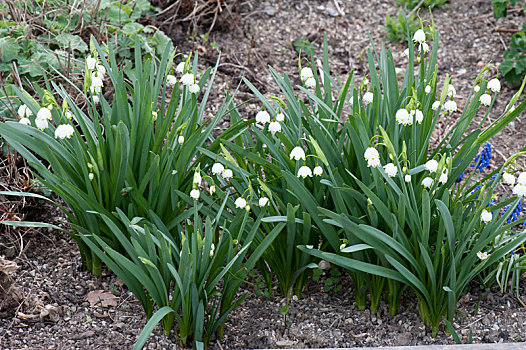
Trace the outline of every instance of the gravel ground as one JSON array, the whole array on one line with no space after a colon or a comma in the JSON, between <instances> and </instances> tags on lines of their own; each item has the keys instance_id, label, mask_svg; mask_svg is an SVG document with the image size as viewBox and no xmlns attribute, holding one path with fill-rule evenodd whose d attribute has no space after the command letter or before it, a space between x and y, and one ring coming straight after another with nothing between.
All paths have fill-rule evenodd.
<instances>
[{"instance_id":1,"label":"gravel ground","mask_svg":"<svg viewBox=\"0 0 526 350\"><path fill-rule=\"evenodd\" d=\"M81 270L79 255L72 240L57 232L46 229L10 229L0 227L0 266L14 271L0 277L0 349L130 349L145 323L141 306L112 274L96 278ZM184 28L174 26L169 33L181 50L197 49L206 64L215 64L217 52L209 43L216 43L222 51L222 60L211 102L221 101L225 89L236 89L241 75L246 76L267 95L278 94L267 67L272 64L279 72L290 74L297 84L297 54L291 44L297 39L307 38L319 49L324 33L328 38L331 66L334 74L343 76L354 66L358 77L366 73L366 50L369 45L368 33L377 44L386 38L382 26L386 14L395 15L394 1L293 0L257 2L252 0L246 2L221 25L222 32L211 32L208 43L201 40L185 41ZM452 338L440 331L437 338L432 338L418 317L412 294L405 294L400 314L392 318L388 316L386 306L382 305L376 315L355 310L350 279L343 273L339 282L343 287L339 293L323 292L323 281L311 282L300 300L292 302L286 323L279 311L285 301L277 297L261 298L250 284L246 286L247 299L227 320L224 339L211 341L211 349L330 347L442 344L452 344ZM450 1L449 6L433 10L434 21L440 33L439 76L451 75L459 96L456 101L462 106L474 79L484 64L499 62L511 35L495 32L494 28L519 28L525 14L513 10L506 19L493 20L491 12L491 0L472 0L468 1ZM498 290L486 291L474 284L459 305L456 327L465 341L472 330L474 343L526 341L526 276L521 281L520 301L513 295L501 294ZM63 215L49 205L35 202L14 203L0 197L1 219L17 217L28 220L41 220L65 226ZM525 119L523 114L494 140L493 147L497 153L492 160L499 162L523 147L526 142ZM25 178L24 171L15 171L3 159L1 164L3 184L15 184L18 189ZM165 338L157 329L146 348L151 349L177 349L175 337ZM516 90L505 84L494 108L501 112ZM109 306L90 305L90 293L101 290L107 292ZM385 43L391 49L398 66L404 67L407 59L402 57L403 45ZM259 105L253 102L242 107L241 112L250 116ZM243 86L238 97L239 101L254 97ZM446 119L441 125L440 135L451 121ZM209 113L213 114L219 103L211 103Z\"/></svg>"}]
</instances>

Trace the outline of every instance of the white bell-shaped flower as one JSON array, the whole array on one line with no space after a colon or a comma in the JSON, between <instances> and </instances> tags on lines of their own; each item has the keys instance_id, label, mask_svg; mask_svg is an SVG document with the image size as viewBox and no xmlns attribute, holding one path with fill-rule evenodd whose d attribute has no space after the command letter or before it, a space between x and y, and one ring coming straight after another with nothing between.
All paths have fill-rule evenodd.
<instances>
[{"instance_id":1,"label":"white bell-shaped flower","mask_svg":"<svg viewBox=\"0 0 526 350\"><path fill-rule=\"evenodd\" d=\"M314 176L312 174L312 170L307 166L301 166L298 171L297 177L301 177L303 178L310 177Z\"/></svg>"},{"instance_id":2,"label":"white bell-shaped flower","mask_svg":"<svg viewBox=\"0 0 526 350\"><path fill-rule=\"evenodd\" d=\"M425 169L431 172L432 173L436 172L438 168L438 164L439 165L437 161L433 159L427 161L425 165Z\"/></svg>"},{"instance_id":3,"label":"white bell-shaped flower","mask_svg":"<svg viewBox=\"0 0 526 350\"><path fill-rule=\"evenodd\" d=\"M306 156L304 151L301 147L297 146L291 151L290 155L290 159L299 160L305 160Z\"/></svg>"},{"instance_id":4,"label":"white bell-shaped flower","mask_svg":"<svg viewBox=\"0 0 526 350\"><path fill-rule=\"evenodd\" d=\"M74 133L74 129L71 125L67 124L62 124L57 127L55 131L55 138L61 138L59 139L70 138Z\"/></svg>"},{"instance_id":5,"label":"white bell-shaped flower","mask_svg":"<svg viewBox=\"0 0 526 350\"><path fill-rule=\"evenodd\" d=\"M313 170L313 174L316 176L321 176L323 174L323 170L321 166L316 166Z\"/></svg>"},{"instance_id":6,"label":"white bell-shaped flower","mask_svg":"<svg viewBox=\"0 0 526 350\"><path fill-rule=\"evenodd\" d=\"M487 223L491 221L492 221L492 213L484 209L481 214L481 221L485 222L483 223Z\"/></svg>"},{"instance_id":7,"label":"white bell-shaped flower","mask_svg":"<svg viewBox=\"0 0 526 350\"><path fill-rule=\"evenodd\" d=\"M241 197L240 197L235 200L235 204L236 208L245 208L247 205L247 203L245 199Z\"/></svg>"},{"instance_id":8,"label":"white bell-shaped flower","mask_svg":"<svg viewBox=\"0 0 526 350\"><path fill-rule=\"evenodd\" d=\"M495 79L492 79L488 82L487 87L489 89L493 92L500 92L501 86L500 82L498 79L494 78Z\"/></svg>"},{"instance_id":9,"label":"white bell-shaped flower","mask_svg":"<svg viewBox=\"0 0 526 350\"><path fill-rule=\"evenodd\" d=\"M281 132L281 126L279 122L275 121L269 124L269 126L268 130L273 134L275 134L277 132Z\"/></svg>"},{"instance_id":10,"label":"white bell-shaped flower","mask_svg":"<svg viewBox=\"0 0 526 350\"><path fill-rule=\"evenodd\" d=\"M434 181L433 180L431 177L427 177L422 180L422 185L426 188L431 188L433 184Z\"/></svg>"},{"instance_id":11,"label":"white bell-shaped flower","mask_svg":"<svg viewBox=\"0 0 526 350\"><path fill-rule=\"evenodd\" d=\"M200 193L198 189L192 189L190 193L190 197L196 200L198 200L200 196Z\"/></svg>"},{"instance_id":12,"label":"white bell-shaped flower","mask_svg":"<svg viewBox=\"0 0 526 350\"><path fill-rule=\"evenodd\" d=\"M32 115L32 111L24 104L20 105L22 106L19 106L17 113L20 118L28 117Z\"/></svg>"},{"instance_id":13,"label":"white bell-shaped flower","mask_svg":"<svg viewBox=\"0 0 526 350\"><path fill-rule=\"evenodd\" d=\"M443 106L446 111L450 113L455 112L457 109L457 105L455 101L449 100L451 101L446 101Z\"/></svg>"},{"instance_id":14,"label":"white bell-shaped flower","mask_svg":"<svg viewBox=\"0 0 526 350\"><path fill-rule=\"evenodd\" d=\"M255 120L256 118L256 122L263 124L269 123L270 121L270 116L268 112L266 111L259 111L256 115Z\"/></svg>"},{"instance_id":15,"label":"white bell-shaped flower","mask_svg":"<svg viewBox=\"0 0 526 350\"><path fill-rule=\"evenodd\" d=\"M479 99L480 103L484 105L485 106L489 106L491 102L491 96L488 94L482 94Z\"/></svg>"},{"instance_id":16,"label":"white bell-shaped flower","mask_svg":"<svg viewBox=\"0 0 526 350\"><path fill-rule=\"evenodd\" d=\"M168 86L174 86L177 82L177 78L173 75L167 75L166 80L167 87Z\"/></svg>"},{"instance_id":17,"label":"white bell-shaped flower","mask_svg":"<svg viewBox=\"0 0 526 350\"><path fill-rule=\"evenodd\" d=\"M214 163L212 167L212 174L215 175L222 174L225 169L223 165L224 164L218 163Z\"/></svg>"},{"instance_id":18,"label":"white bell-shaped flower","mask_svg":"<svg viewBox=\"0 0 526 350\"><path fill-rule=\"evenodd\" d=\"M416 42L421 44L425 42L426 38L425 32L423 30L419 29L414 33L413 40Z\"/></svg>"}]
</instances>

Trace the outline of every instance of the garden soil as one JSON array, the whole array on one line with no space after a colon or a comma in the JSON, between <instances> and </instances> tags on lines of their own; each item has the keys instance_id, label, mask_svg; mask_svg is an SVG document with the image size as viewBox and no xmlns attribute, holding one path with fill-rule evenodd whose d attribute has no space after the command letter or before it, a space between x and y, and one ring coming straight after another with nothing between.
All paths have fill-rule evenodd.
<instances>
[{"instance_id":1,"label":"garden soil","mask_svg":"<svg viewBox=\"0 0 526 350\"><path fill-rule=\"evenodd\" d=\"M97 278L82 270L79 255L73 239L63 233L45 228L0 228L0 349L131 349L145 323L145 317L139 303L119 280L108 272ZM323 35L327 35L332 73L344 78L352 65L358 77L364 77L370 37L378 46L386 39L382 26L386 14L397 15L394 1L295 0L263 2L248 0L224 16L207 38L188 40L185 25L163 25L181 51L198 50L202 63L214 65L218 56L217 45L222 53L209 113L216 112L226 90L235 90L243 74L268 96L279 94L268 69L269 64L298 84L297 57L293 42L306 38L320 51ZM255 276L243 288L248 298L227 318L224 339L212 339L211 349L341 347L434 344L451 344L453 339L442 330L434 339L418 317L414 295L405 293L399 315L388 317L386 305L382 304L376 314L356 310L350 280L343 270L337 277L327 269L318 281L309 283L299 300L291 301L286 320L279 310L286 301L277 295L262 298ZM455 99L461 109L474 79L485 64L500 62L511 34L502 31L520 28L525 16L517 6L505 19L493 20L491 0L449 1L448 6L434 9L433 19L440 33L439 78L450 76L459 96ZM471 333L474 343L526 341L526 276L522 275L519 295L484 289L475 281L460 302L454 326L465 343ZM0 196L0 220L45 221L68 229L63 213L48 203ZM491 164L499 164L526 145L526 117L524 113L493 140L494 155ZM0 190L24 190L30 175L22 159L1 157L0 162ZM174 333L166 339L158 327L147 343L146 349L179 349ZM517 88L504 84L489 123L502 111ZM399 67L404 67L408 60L401 55L405 45L386 43ZM240 107L243 117L252 117L260 104L253 102ZM441 121L437 139L450 128L455 118L455 113ZM326 278L337 278L340 291L324 291ZM242 84L237 98L240 102L255 97ZM420 11L424 18L430 17L426 11Z\"/></svg>"}]
</instances>

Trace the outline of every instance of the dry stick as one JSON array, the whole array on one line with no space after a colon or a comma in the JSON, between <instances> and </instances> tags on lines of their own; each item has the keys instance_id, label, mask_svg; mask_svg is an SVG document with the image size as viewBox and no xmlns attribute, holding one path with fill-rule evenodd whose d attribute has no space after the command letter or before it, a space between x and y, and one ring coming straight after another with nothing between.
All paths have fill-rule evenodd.
<instances>
[{"instance_id":1,"label":"dry stick","mask_svg":"<svg viewBox=\"0 0 526 350\"><path fill-rule=\"evenodd\" d=\"M338 0L334 0L334 3L337 10L340 14L341 16L345 16L345 14L341 9L339 5Z\"/></svg>"},{"instance_id":2,"label":"dry stick","mask_svg":"<svg viewBox=\"0 0 526 350\"><path fill-rule=\"evenodd\" d=\"M408 14L406 17L406 18L410 16L412 14L416 12L424 2L426 0L421 0Z\"/></svg>"},{"instance_id":3,"label":"dry stick","mask_svg":"<svg viewBox=\"0 0 526 350\"><path fill-rule=\"evenodd\" d=\"M520 30L514 29L499 28L495 28L494 31L494 32L501 33L516 33L520 32Z\"/></svg>"}]
</instances>

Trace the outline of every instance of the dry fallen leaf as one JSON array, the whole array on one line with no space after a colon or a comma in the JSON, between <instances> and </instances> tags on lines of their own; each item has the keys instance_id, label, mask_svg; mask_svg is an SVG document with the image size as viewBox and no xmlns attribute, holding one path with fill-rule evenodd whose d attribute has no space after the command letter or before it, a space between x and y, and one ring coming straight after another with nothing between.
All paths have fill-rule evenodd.
<instances>
[{"instance_id":1,"label":"dry fallen leaf","mask_svg":"<svg viewBox=\"0 0 526 350\"><path fill-rule=\"evenodd\" d=\"M118 297L109 292L105 292L104 290L96 290L88 293L86 300L89 302L91 307L93 307L99 304L100 303L102 307L104 307L117 306L118 302L117 301Z\"/></svg>"}]
</instances>

